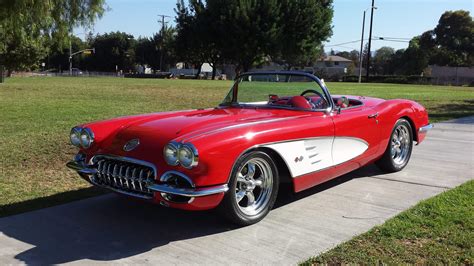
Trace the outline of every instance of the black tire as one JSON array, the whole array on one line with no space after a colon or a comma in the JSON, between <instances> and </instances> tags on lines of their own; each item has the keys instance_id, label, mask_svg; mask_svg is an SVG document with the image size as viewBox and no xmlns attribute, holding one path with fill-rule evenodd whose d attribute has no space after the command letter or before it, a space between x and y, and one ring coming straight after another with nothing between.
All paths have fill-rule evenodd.
<instances>
[{"instance_id":1,"label":"black tire","mask_svg":"<svg viewBox=\"0 0 474 266\"><path fill-rule=\"evenodd\" d=\"M409 122L405 119L401 118L395 124L393 128L391 133L390 138L385 151L383 155L375 164L382 170L389 173L393 172L397 172L405 168L408 163L410 159L413 147L413 133L412 128ZM399 134L400 130L405 131L408 138L404 138L408 142L404 145L405 149L404 153L400 152L404 156L397 156L397 144L401 151L402 149L400 143L400 141L396 142L393 138L397 138L397 134ZM396 148L395 152L391 151Z\"/></svg>"},{"instance_id":2,"label":"black tire","mask_svg":"<svg viewBox=\"0 0 474 266\"><path fill-rule=\"evenodd\" d=\"M236 161L228 184L229 188L220 205L219 210L227 219L236 224L244 226L250 225L258 222L266 216L272 208L275 202L277 196L279 184L279 179L277 167L271 157L263 151L254 151L243 155ZM253 185L252 196L256 206L258 201L262 199L262 204L254 214L246 213L248 208L255 205L250 205L246 207L240 205L245 205L243 200L247 200L248 205L250 202L250 198L245 199L247 195L240 197L240 201L237 199L241 193L245 193L251 186L247 187L245 182L239 181L238 183L238 175L244 171L247 166L247 174L243 177L248 176L248 165L256 162L253 168L254 176L264 171L271 171L271 177L257 178L253 181L265 179L260 187ZM265 170L259 168L258 163L262 164L261 168L265 166ZM241 174L239 180L243 180ZM254 195L259 191L260 195ZM245 185L245 189L241 188ZM264 185L269 188L264 188Z\"/></svg>"}]
</instances>

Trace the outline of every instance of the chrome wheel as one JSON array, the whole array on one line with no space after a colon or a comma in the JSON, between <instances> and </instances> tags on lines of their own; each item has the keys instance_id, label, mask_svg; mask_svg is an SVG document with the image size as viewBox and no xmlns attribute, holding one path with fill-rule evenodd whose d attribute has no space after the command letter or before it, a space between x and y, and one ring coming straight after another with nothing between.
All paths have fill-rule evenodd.
<instances>
[{"instance_id":1,"label":"chrome wheel","mask_svg":"<svg viewBox=\"0 0 474 266\"><path fill-rule=\"evenodd\" d=\"M400 123L395 129L392 135L391 142L391 154L393 161L396 165L402 165L406 163L411 149L411 141L410 132L406 125Z\"/></svg>"},{"instance_id":2,"label":"chrome wheel","mask_svg":"<svg viewBox=\"0 0 474 266\"><path fill-rule=\"evenodd\" d=\"M259 214L263 210L265 209L269 202L271 197L273 186L273 174L272 169L266 160L259 158L252 158L245 163L242 167L238 169L236 177L237 181L235 193L235 200L240 210L245 214L250 216Z\"/></svg>"}]
</instances>

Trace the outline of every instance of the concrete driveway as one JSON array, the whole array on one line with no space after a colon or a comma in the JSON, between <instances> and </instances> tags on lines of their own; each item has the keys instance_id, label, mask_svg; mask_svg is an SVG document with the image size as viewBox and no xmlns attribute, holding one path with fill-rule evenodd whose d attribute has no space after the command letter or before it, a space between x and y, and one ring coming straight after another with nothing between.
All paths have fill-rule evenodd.
<instances>
[{"instance_id":1,"label":"concrete driveway","mask_svg":"<svg viewBox=\"0 0 474 266\"><path fill-rule=\"evenodd\" d=\"M384 174L372 165L307 191L294 195L287 194L279 197L276 207L265 220L255 225L243 228L238 228L228 224L211 211L198 213L180 211L128 200L112 194L0 219L0 264L48 264L67 263L90 264L94 263L159 264L295 264L368 230L422 200L433 196L473 178L474 152L474 117L437 124L423 144L414 148L413 156L407 168L400 173Z\"/></svg>"}]
</instances>

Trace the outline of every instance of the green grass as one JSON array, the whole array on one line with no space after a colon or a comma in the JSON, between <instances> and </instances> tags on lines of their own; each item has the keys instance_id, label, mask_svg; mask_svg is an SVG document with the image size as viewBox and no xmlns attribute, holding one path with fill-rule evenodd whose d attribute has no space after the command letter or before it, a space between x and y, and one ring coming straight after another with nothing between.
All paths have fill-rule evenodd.
<instances>
[{"instance_id":1,"label":"green grass","mask_svg":"<svg viewBox=\"0 0 474 266\"><path fill-rule=\"evenodd\" d=\"M410 209L385 222L383 225L375 227L368 232L356 237L317 257L308 260L302 265L321 264L360 264L365 265L386 264L390 265L405 264L430 265L448 264L459 265L474 265L474 181L470 181L456 188L419 203Z\"/></svg>"},{"instance_id":2,"label":"green grass","mask_svg":"<svg viewBox=\"0 0 474 266\"><path fill-rule=\"evenodd\" d=\"M171 110L210 107L215 106L222 101L231 85L231 81L209 81L102 78L64 78L37 77L33 78L12 78L0 85L0 217L94 195L101 192L89 188L88 184L63 165L77 152L69 143L68 136L71 127L85 122L125 115ZM474 115L474 88L383 84L371 84L333 83L328 85L332 93L372 96L387 98L406 98L416 100L428 108L432 121L437 121L469 115Z\"/></svg>"}]
</instances>

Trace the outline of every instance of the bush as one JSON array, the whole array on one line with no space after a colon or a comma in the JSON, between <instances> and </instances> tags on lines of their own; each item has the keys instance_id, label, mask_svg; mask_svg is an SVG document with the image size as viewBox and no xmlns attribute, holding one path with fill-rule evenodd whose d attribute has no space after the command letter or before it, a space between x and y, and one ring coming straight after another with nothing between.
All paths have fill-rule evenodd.
<instances>
[{"instance_id":1,"label":"bush","mask_svg":"<svg viewBox=\"0 0 474 266\"><path fill-rule=\"evenodd\" d=\"M409 84L430 84L433 78L429 77L424 77L415 75L409 76L394 76L396 75L386 76L378 75L376 76L370 76L369 81L369 82L378 83L386 83ZM345 76L342 81L349 82L358 82L358 76L354 75L349 75L351 76ZM363 76L361 81L365 82L366 81L365 76Z\"/></svg>"}]
</instances>

